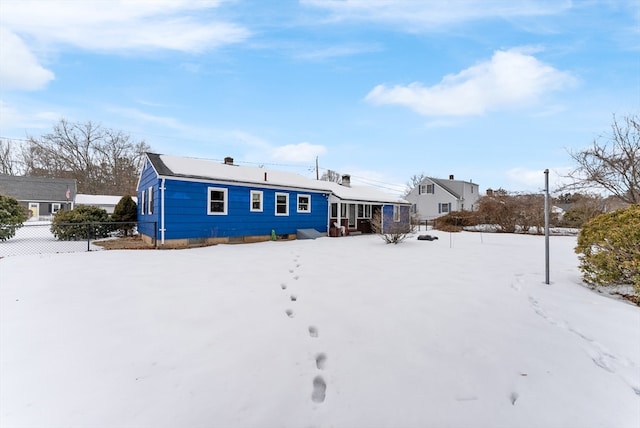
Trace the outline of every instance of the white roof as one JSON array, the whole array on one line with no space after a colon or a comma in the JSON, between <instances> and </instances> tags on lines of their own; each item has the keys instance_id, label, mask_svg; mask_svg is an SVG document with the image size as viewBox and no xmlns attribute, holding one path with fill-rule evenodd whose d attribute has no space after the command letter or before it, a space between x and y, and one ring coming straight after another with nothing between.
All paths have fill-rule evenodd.
<instances>
[{"instance_id":1,"label":"white roof","mask_svg":"<svg viewBox=\"0 0 640 428\"><path fill-rule=\"evenodd\" d=\"M248 184L256 184L266 186L273 186L290 187L329 192L341 199L346 200L369 202L398 203L408 204L408 202L399 197L368 186L344 186L337 183L310 179L299 174L261 168L227 164L217 161L195 158L179 157L167 155L156 155L170 171L157 171L160 176L180 176L189 178L224 181L233 181Z\"/></svg>"},{"instance_id":2,"label":"white roof","mask_svg":"<svg viewBox=\"0 0 640 428\"><path fill-rule=\"evenodd\" d=\"M83 205L106 206L111 205L115 206L121 200L122 196L106 195L97 195L81 194L77 194L75 198L75 203L79 205ZM136 196L131 198L136 202L137 202Z\"/></svg>"}]
</instances>

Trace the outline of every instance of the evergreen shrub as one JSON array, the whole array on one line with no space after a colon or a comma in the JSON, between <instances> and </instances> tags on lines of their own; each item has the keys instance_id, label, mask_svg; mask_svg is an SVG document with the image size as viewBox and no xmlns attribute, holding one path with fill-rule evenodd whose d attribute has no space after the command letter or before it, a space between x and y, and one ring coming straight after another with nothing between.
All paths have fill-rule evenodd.
<instances>
[{"instance_id":1,"label":"evergreen shrub","mask_svg":"<svg viewBox=\"0 0 640 428\"><path fill-rule=\"evenodd\" d=\"M602 286L626 284L633 285L637 304L640 297L640 204L634 204L625 209L600 215L585 223L578 237L578 244L575 250L580 256L580 269L583 274L584 281L591 285Z\"/></svg>"},{"instance_id":2,"label":"evergreen shrub","mask_svg":"<svg viewBox=\"0 0 640 428\"><path fill-rule=\"evenodd\" d=\"M62 240L80 240L106 238L110 232L114 230L113 225L109 224L109 217L107 211L98 207L81 205L72 210L62 211L58 211L54 217L50 230L57 239Z\"/></svg>"},{"instance_id":3,"label":"evergreen shrub","mask_svg":"<svg viewBox=\"0 0 640 428\"><path fill-rule=\"evenodd\" d=\"M18 201L10 196L0 195L0 241L5 241L13 237L18 229L23 226L24 221L28 218L24 207L20 205Z\"/></svg>"}]
</instances>

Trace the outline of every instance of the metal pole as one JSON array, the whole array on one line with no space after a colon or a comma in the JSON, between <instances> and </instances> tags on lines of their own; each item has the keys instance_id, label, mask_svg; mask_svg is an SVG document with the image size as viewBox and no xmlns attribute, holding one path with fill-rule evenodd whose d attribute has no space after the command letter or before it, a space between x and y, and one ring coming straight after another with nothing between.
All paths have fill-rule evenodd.
<instances>
[{"instance_id":1,"label":"metal pole","mask_svg":"<svg viewBox=\"0 0 640 428\"><path fill-rule=\"evenodd\" d=\"M549 170L546 168L544 172L545 176L545 193L544 206L545 214L544 212L545 228L545 284L550 284L549 265Z\"/></svg>"}]
</instances>

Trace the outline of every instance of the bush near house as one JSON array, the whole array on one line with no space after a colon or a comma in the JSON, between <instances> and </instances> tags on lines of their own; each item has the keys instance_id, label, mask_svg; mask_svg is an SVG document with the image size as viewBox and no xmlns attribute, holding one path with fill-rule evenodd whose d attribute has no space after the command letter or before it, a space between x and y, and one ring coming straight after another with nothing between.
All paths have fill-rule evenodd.
<instances>
[{"instance_id":1,"label":"bush near house","mask_svg":"<svg viewBox=\"0 0 640 428\"><path fill-rule=\"evenodd\" d=\"M371 221L371 225L372 231L383 239L388 244L397 244L402 242L415 233L415 228L414 224L394 223L386 225L385 230L383 230L383 215L381 210L376 210L373 215Z\"/></svg>"},{"instance_id":2,"label":"bush near house","mask_svg":"<svg viewBox=\"0 0 640 428\"><path fill-rule=\"evenodd\" d=\"M627 208L597 216L584 225L578 237L578 244L575 250L580 256L580 269L583 274L584 281L591 285L600 286L627 284L633 285L636 303L640 304L640 204L635 204Z\"/></svg>"},{"instance_id":3,"label":"bush near house","mask_svg":"<svg viewBox=\"0 0 640 428\"><path fill-rule=\"evenodd\" d=\"M57 239L62 240L81 240L101 238L107 237L110 232L114 230L114 226L108 223L110 219L106 210L92 206L79 206L73 210L63 211L59 211L54 217L50 230Z\"/></svg>"},{"instance_id":4,"label":"bush near house","mask_svg":"<svg viewBox=\"0 0 640 428\"><path fill-rule=\"evenodd\" d=\"M136 226L137 216L137 205L133 200L131 196L127 195L122 197L114 209L114 211L111 217L112 221L117 222L132 222L130 223L122 223L117 225L118 229L126 236L128 236Z\"/></svg>"},{"instance_id":5,"label":"bush near house","mask_svg":"<svg viewBox=\"0 0 640 428\"><path fill-rule=\"evenodd\" d=\"M453 211L444 216L437 218L434 224L434 228L440 230L448 232L457 232L462 231L465 226L473 226L479 224L479 220L476 212L468 211Z\"/></svg>"},{"instance_id":6,"label":"bush near house","mask_svg":"<svg viewBox=\"0 0 640 428\"><path fill-rule=\"evenodd\" d=\"M23 226L24 221L28 218L24 208L19 203L16 199L8 196L0 195L0 241L5 241L13 237L18 229Z\"/></svg>"}]
</instances>

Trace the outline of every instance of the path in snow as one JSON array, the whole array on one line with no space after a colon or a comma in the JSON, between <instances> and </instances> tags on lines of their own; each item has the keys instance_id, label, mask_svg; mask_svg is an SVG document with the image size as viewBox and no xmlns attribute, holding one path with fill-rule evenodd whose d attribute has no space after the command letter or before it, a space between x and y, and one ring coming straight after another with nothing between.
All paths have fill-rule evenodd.
<instances>
[{"instance_id":1,"label":"path in snow","mask_svg":"<svg viewBox=\"0 0 640 428\"><path fill-rule=\"evenodd\" d=\"M311 398L314 403L324 403L326 396L327 385L325 380L320 374L314 377L312 384L312 391ZM300 276L298 273L298 269L302 266L299 262L299 255L295 255L293 259L294 267L287 271L292 275L292 279L299 285ZM326 368L327 356L324 352L316 353L315 360L316 369L320 371L324 370ZM318 331L317 327L312 325L308 327L309 336L312 338L318 338ZM289 318L294 318L295 314L293 309L288 308L284 311ZM290 294L289 299L290 303L294 303L298 301L298 294ZM285 291L289 288L284 281L280 286L281 290Z\"/></svg>"}]
</instances>

